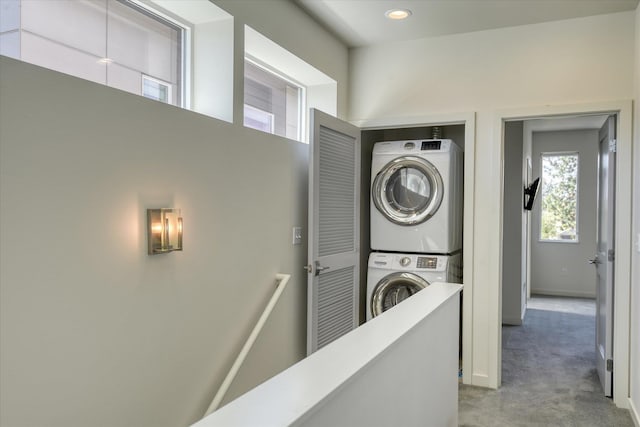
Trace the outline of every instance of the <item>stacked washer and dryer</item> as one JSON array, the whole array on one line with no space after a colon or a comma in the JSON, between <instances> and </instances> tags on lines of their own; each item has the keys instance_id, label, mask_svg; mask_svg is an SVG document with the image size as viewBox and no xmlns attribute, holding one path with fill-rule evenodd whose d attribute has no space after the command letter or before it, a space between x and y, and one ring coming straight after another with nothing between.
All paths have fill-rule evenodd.
<instances>
[{"instance_id":1,"label":"stacked washer and dryer","mask_svg":"<svg viewBox=\"0 0 640 427\"><path fill-rule=\"evenodd\" d=\"M372 252L368 262L366 319L369 320L434 282L462 283L462 267L463 152L451 139L425 139L377 142L373 147L372 168L370 236Z\"/></svg>"}]
</instances>

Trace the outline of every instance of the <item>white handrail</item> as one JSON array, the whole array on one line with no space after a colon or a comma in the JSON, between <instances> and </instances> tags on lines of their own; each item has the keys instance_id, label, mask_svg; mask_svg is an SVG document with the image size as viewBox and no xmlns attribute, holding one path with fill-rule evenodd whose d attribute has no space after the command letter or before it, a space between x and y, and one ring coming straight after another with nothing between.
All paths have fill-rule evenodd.
<instances>
[{"instance_id":1,"label":"white handrail","mask_svg":"<svg viewBox=\"0 0 640 427\"><path fill-rule=\"evenodd\" d=\"M257 337L261 331L266 321L286 286L291 276L288 274L276 274L276 279L278 283L277 287L274 293L237 357L232 366L213 399L203 417L205 417L217 409L237 374L248 353L251 349Z\"/></svg>"}]
</instances>

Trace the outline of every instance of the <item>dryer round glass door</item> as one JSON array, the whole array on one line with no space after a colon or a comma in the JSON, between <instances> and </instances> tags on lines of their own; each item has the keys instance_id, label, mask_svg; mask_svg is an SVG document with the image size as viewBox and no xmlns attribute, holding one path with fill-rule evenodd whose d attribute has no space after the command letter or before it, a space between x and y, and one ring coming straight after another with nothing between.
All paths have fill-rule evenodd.
<instances>
[{"instance_id":1,"label":"dryer round glass door","mask_svg":"<svg viewBox=\"0 0 640 427\"><path fill-rule=\"evenodd\" d=\"M372 318L391 308L428 286L429 282L419 276L412 273L402 272L397 272L385 276L377 285L371 298L371 310Z\"/></svg>"},{"instance_id":2,"label":"dryer round glass door","mask_svg":"<svg viewBox=\"0 0 640 427\"><path fill-rule=\"evenodd\" d=\"M422 223L434 215L440 206L444 192L444 187L442 178L436 167L426 159L410 156L395 159L387 164L377 175L372 186L372 198L376 207L388 220L400 225L413 225Z\"/></svg>"}]
</instances>

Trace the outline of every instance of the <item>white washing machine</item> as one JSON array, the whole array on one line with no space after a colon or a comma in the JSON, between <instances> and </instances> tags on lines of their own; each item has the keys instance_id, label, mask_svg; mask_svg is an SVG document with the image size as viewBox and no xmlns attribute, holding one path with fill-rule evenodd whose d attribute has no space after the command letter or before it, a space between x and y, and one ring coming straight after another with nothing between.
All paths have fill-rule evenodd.
<instances>
[{"instance_id":1,"label":"white washing machine","mask_svg":"<svg viewBox=\"0 0 640 427\"><path fill-rule=\"evenodd\" d=\"M428 139L379 142L374 145L372 158L371 213L370 229L371 233L371 249L379 251L449 254L462 249L463 166L463 151L450 139Z\"/></svg>"},{"instance_id":2,"label":"white washing machine","mask_svg":"<svg viewBox=\"0 0 640 427\"><path fill-rule=\"evenodd\" d=\"M366 310L366 317L367 321L387 310L434 282L462 283L462 259L460 253L453 255L432 255L389 253L374 253L370 254L368 264Z\"/></svg>"}]
</instances>

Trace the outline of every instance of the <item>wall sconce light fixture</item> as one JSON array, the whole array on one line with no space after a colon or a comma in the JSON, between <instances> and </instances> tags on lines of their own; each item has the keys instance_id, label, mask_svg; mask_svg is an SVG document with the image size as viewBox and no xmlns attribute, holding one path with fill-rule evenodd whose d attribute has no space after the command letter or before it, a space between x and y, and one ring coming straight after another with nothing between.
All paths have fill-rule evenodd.
<instances>
[{"instance_id":1,"label":"wall sconce light fixture","mask_svg":"<svg viewBox=\"0 0 640 427\"><path fill-rule=\"evenodd\" d=\"M181 215L180 209L166 208L160 209L147 209L147 226L148 254L152 255L155 254L166 253L174 251L182 251L183 247L183 221Z\"/></svg>"}]
</instances>

